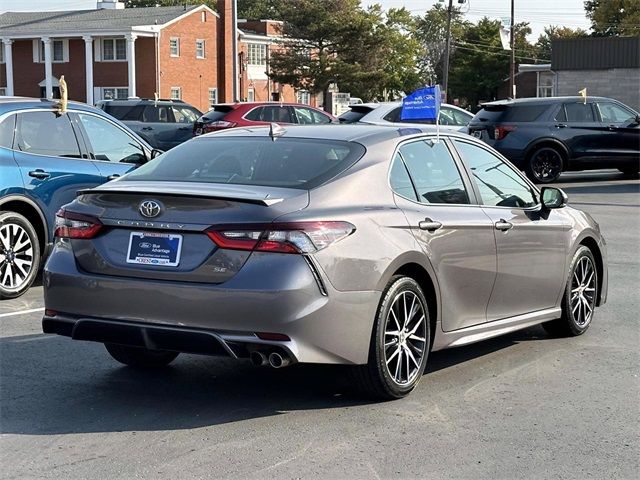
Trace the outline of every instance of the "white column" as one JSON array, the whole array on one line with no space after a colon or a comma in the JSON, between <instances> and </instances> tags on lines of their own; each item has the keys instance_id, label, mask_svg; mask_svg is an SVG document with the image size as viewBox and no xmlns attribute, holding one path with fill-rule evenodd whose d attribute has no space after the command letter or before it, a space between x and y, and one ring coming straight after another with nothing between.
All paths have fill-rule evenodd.
<instances>
[{"instance_id":1,"label":"white column","mask_svg":"<svg viewBox=\"0 0 640 480\"><path fill-rule=\"evenodd\" d=\"M135 43L136 35L132 34L126 34L127 47L128 69L128 97L136 97L136 86L135 63Z\"/></svg>"},{"instance_id":2,"label":"white column","mask_svg":"<svg viewBox=\"0 0 640 480\"><path fill-rule=\"evenodd\" d=\"M4 50L4 54L6 74L6 96L13 96L14 94L13 66L12 59L12 46L13 40L9 39L2 39L3 46Z\"/></svg>"},{"instance_id":3,"label":"white column","mask_svg":"<svg viewBox=\"0 0 640 480\"><path fill-rule=\"evenodd\" d=\"M50 37L42 37L41 39L44 44L45 62L45 83L46 99L53 99L53 85L52 62L52 43Z\"/></svg>"},{"instance_id":4,"label":"white column","mask_svg":"<svg viewBox=\"0 0 640 480\"><path fill-rule=\"evenodd\" d=\"M93 38L90 36L82 36L85 43L85 62L86 92L86 103L90 105L94 105L93 88Z\"/></svg>"}]
</instances>

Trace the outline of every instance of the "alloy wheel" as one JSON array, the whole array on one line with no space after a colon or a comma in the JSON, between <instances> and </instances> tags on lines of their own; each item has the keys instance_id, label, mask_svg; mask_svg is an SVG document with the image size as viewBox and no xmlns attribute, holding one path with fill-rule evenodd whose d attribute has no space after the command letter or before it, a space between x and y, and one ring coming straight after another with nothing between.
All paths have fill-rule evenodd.
<instances>
[{"instance_id":1,"label":"alloy wheel","mask_svg":"<svg viewBox=\"0 0 640 480\"><path fill-rule=\"evenodd\" d=\"M579 327L584 328L592 319L595 305L596 293L596 272L592 261L587 255L580 258L574 270L571 286L571 311L574 320Z\"/></svg>"},{"instance_id":2,"label":"alloy wheel","mask_svg":"<svg viewBox=\"0 0 640 480\"><path fill-rule=\"evenodd\" d=\"M554 148L541 148L540 150L536 151L531 159L531 170L536 180L544 183L554 181L559 176L562 171L562 159L559 153Z\"/></svg>"},{"instance_id":3,"label":"alloy wheel","mask_svg":"<svg viewBox=\"0 0 640 480\"><path fill-rule=\"evenodd\" d=\"M405 290L397 294L393 301L388 313L385 325L384 340L384 355L387 371L396 384L401 385L410 384L421 370L421 366L425 358L427 329L423 303L415 293Z\"/></svg>"},{"instance_id":4,"label":"alloy wheel","mask_svg":"<svg viewBox=\"0 0 640 480\"><path fill-rule=\"evenodd\" d=\"M27 231L20 225L13 223L8 223L0 226L0 285L7 290L12 290L19 289L29 277L34 264L33 246L32 241Z\"/></svg>"}]
</instances>

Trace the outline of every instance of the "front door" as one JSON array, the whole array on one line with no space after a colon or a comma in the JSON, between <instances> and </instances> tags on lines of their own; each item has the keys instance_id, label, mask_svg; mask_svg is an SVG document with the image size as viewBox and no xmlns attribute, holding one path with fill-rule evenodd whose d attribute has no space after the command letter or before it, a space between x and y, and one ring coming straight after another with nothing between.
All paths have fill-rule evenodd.
<instances>
[{"instance_id":1,"label":"front door","mask_svg":"<svg viewBox=\"0 0 640 480\"><path fill-rule=\"evenodd\" d=\"M425 254L429 259L437 275L441 299L441 318L443 331L452 331L486 322L486 310L496 276L496 250L492 224L479 205L473 205L474 196L470 190L468 178L462 175L450 151L448 143L442 140L436 143L430 140L417 140L402 145L393 161L390 180L398 207L405 213L410 228Z\"/></svg>"},{"instance_id":2,"label":"front door","mask_svg":"<svg viewBox=\"0 0 640 480\"><path fill-rule=\"evenodd\" d=\"M600 117L601 135L603 139L603 144L607 146L607 150L603 154L603 167L639 168L640 160L640 126L636 121L636 113L622 105L609 101L598 101L596 104Z\"/></svg>"},{"instance_id":3,"label":"front door","mask_svg":"<svg viewBox=\"0 0 640 480\"><path fill-rule=\"evenodd\" d=\"M554 307L557 303L565 281L566 267L566 251L565 240L568 234L569 226L560 211L543 212L539 209L535 190L520 174L492 152L475 144L461 140L454 140L455 146L471 171L483 205L482 210L491 219L497 250L497 277L487 311L487 320L492 321Z\"/></svg>"}]
</instances>

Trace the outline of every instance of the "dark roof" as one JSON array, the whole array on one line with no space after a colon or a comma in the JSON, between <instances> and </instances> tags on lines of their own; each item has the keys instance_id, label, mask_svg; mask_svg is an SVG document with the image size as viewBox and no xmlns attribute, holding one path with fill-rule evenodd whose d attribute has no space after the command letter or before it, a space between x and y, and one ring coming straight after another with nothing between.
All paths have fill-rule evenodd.
<instances>
[{"instance_id":1,"label":"dark roof","mask_svg":"<svg viewBox=\"0 0 640 480\"><path fill-rule=\"evenodd\" d=\"M133 26L152 25L162 25L198 7L194 6L170 6L164 7L127 8L123 9L102 9L71 11L39 12L7 12L0 15L0 36L12 34L16 35L35 34L60 34L66 32L92 32L130 30Z\"/></svg>"},{"instance_id":2,"label":"dark roof","mask_svg":"<svg viewBox=\"0 0 640 480\"><path fill-rule=\"evenodd\" d=\"M545 97L527 98L515 99L501 100L489 102L484 102L480 105L515 105L532 104L536 105L552 104L566 102L575 102L585 100L580 96L561 96L557 97ZM611 100L604 97L598 97L587 95L588 100Z\"/></svg>"},{"instance_id":3,"label":"dark roof","mask_svg":"<svg viewBox=\"0 0 640 480\"><path fill-rule=\"evenodd\" d=\"M596 70L616 68L640 68L640 36L636 37L584 37L552 40L551 69L555 71L564 70Z\"/></svg>"}]
</instances>

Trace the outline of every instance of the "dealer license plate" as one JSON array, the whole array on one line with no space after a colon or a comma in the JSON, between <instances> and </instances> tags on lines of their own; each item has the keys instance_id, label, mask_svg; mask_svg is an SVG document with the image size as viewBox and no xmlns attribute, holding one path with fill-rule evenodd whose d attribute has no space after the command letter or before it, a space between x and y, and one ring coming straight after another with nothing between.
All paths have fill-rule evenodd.
<instances>
[{"instance_id":1,"label":"dealer license plate","mask_svg":"<svg viewBox=\"0 0 640 480\"><path fill-rule=\"evenodd\" d=\"M131 232L126 262L134 264L143 264L161 266L177 266L180 261L183 236L175 234L148 232Z\"/></svg>"}]
</instances>

